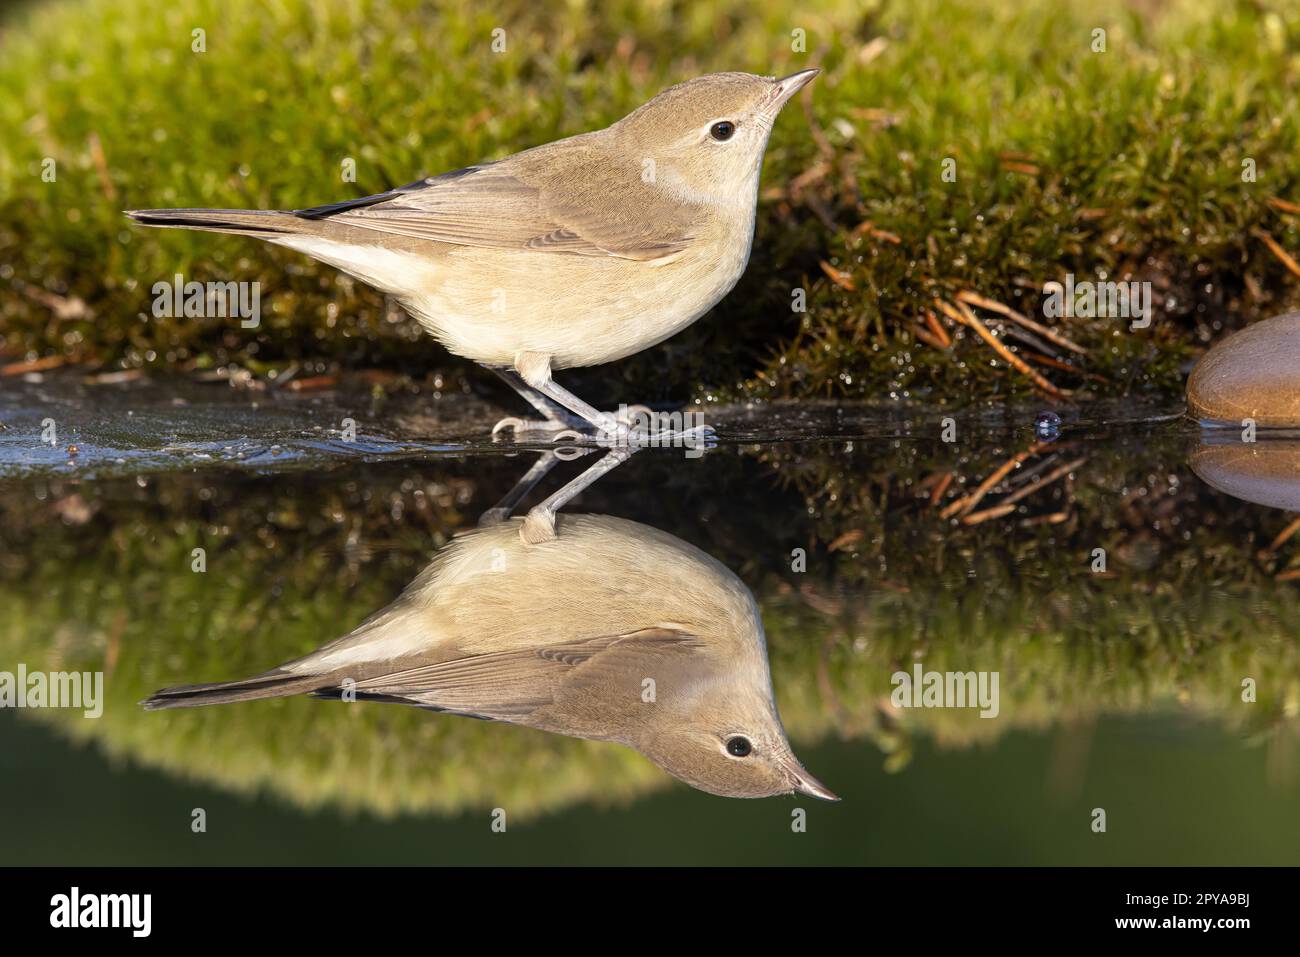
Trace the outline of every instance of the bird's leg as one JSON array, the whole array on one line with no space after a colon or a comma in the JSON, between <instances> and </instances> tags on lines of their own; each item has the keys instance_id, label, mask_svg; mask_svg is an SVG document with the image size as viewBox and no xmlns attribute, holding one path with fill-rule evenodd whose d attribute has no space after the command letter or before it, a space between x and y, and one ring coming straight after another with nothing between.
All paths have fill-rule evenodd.
<instances>
[{"instance_id":1,"label":"bird's leg","mask_svg":"<svg viewBox=\"0 0 1300 957\"><path fill-rule=\"evenodd\" d=\"M558 450L546 450L500 501L481 515L478 525L484 527L497 524L507 519L517 506L554 467L561 460L570 460L588 454L592 449L573 446Z\"/></svg>"},{"instance_id":2,"label":"bird's leg","mask_svg":"<svg viewBox=\"0 0 1300 957\"><path fill-rule=\"evenodd\" d=\"M502 419L495 424L492 431L493 436L508 428L515 432L534 431L557 432L581 425L582 420L528 385L512 367L488 366L494 372L542 415L543 420L526 420L511 416Z\"/></svg>"},{"instance_id":3,"label":"bird's leg","mask_svg":"<svg viewBox=\"0 0 1300 957\"><path fill-rule=\"evenodd\" d=\"M545 417L540 420L527 420L512 416L501 419L493 426L493 436L509 428L516 434L533 431L553 433L557 441L563 437L560 433L571 431L576 432L583 427L596 424L586 417L576 413L526 382L514 367L487 366ZM596 414L609 417L630 431L640 422L652 420L654 413L648 406L639 405L623 406L616 412ZM571 393L552 382L553 389L587 408L591 408Z\"/></svg>"},{"instance_id":4,"label":"bird's leg","mask_svg":"<svg viewBox=\"0 0 1300 957\"><path fill-rule=\"evenodd\" d=\"M630 458L638 450L636 446L620 446L609 450L604 456L560 489L529 511L520 530L521 539L529 545L556 539L555 518L557 511L591 485Z\"/></svg>"},{"instance_id":5,"label":"bird's leg","mask_svg":"<svg viewBox=\"0 0 1300 957\"><path fill-rule=\"evenodd\" d=\"M551 357L544 354L524 351L516 355L514 366L526 384L551 400L590 423L603 433L617 440L617 444L626 446L629 433L628 427L620 423L615 416L598 410L555 382L551 374Z\"/></svg>"}]
</instances>

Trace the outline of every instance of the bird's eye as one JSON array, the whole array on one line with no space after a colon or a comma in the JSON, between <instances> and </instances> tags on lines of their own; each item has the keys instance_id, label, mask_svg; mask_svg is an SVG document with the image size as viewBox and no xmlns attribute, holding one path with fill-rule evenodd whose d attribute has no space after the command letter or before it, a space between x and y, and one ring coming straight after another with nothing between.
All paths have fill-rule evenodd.
<instances>
[{"instance_id":1,"label":"bird's eye","mask_svg":"<svg viewBox=\"0 0 1300 957\"><path fill-rule=\"evenodd\" d=\"M726 741L726 749L729 754L735 757L746 757L752 752L752 746L749 740L742 736L733 736Z\"/></svg>"},{"instance_id":2,"label":"bird's eye","mask_svg":"<svg viewBox=\"0 0 1300 957\"><path fill-rule=\"evenodd\" d=\"M725 141L731 138L735 131L735 125L728 121L721 121L712 125L710 129L710 134L712 138L718 141Z\"/></svg>"}]
</instances>

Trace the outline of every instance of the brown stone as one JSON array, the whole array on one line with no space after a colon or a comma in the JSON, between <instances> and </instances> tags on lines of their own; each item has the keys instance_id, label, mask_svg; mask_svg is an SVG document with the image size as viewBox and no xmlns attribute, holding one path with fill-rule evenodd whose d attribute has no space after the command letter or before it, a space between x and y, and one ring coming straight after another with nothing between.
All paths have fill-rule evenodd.
<instances>
[{"instance_id":1,"label":"brown stone","mask_svg":"<svg viewBox=\"0 0 1300 957\"><path fill-rule=\"evenodd\" d=\"M1199 419L1219 421L1238 425L1247 417L1264 427L1300 427L1300 311L1257 322L1217 343L1203 357L1188 379L1187 397L1190 414Z\"/></svg>"},{"instance_id":2,"label":"brown stone","mask_svg":"<svg viewBox=\"0 0 1300 957\"><path fill-rule=\"evenodd\" d=\"M1300 511L1300 441L1261 440L1254 443L1227 441L1203 444L1192 454L1191 467L1199 477L1214 488L1245 501L1290 511Z\"/></svg>"}]
</instances>

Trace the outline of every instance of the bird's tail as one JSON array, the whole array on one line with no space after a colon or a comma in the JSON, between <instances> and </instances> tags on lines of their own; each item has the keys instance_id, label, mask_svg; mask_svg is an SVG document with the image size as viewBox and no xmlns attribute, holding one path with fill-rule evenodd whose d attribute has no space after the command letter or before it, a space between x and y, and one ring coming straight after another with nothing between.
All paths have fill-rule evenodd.
<instances>
[{"instance_id":1,"label":"bird's tail","mask_svg":"<svg viewBox=\"0 0 1300 957\"><path fill-rule=\"evenodd\" d=\"M192 229L205 231L249 235L262 238L272 238L277 235L311 232L310 223L291 212L280 211L205 209L180 209L129 210L124 213L134 221L148 226Z\"/></svg>"},{"instance_id":2,"label":"bird's tail","mask_svg":"<svg viewBox=\"0 0 1300 957\"><path fill-rule=\"evenodd\" d=\"M147 711L183 707L195 707L292 695L331 687L330 677L319 675L301 675L279 670L275 670L251 678L232 681L172 687L160 690L140 703Z\"/></svg>"}]
</instances>

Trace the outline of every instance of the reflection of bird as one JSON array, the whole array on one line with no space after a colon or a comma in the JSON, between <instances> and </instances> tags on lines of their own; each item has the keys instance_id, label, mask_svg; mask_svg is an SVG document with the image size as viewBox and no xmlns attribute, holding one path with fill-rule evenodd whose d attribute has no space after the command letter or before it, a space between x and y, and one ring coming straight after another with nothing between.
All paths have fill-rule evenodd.
<instances>
[{"instance_id":1,"label":"reflection of bird","mask_svg":"<svg viewBox=\"0 0 1300 957\"><path fill-rule=\"evenodd\" d=\"M759 797L798 792L825 799L836 798L804 770L792 752L775 708L761 620L755 600L740 580L716 560L667 533L625 520L595 515L561 516L557 536L536 543L523 540L520 520L501 521L459 537L393 602L346 636L264 674L246 680L164 689L144 702L146 709L188 707L305 693L321 697L396 702L463 715L500 720L567 735L617 742L637 749L677 778L710 793L738 797Z\"/></svg>"},{"instance_id":2,"label":"reflection of bird","mask_svg":"<svg viewBox=\"0 0 1300 957\"><path fill-rule=\"evenodd\" d=\"M140 224L245 234L305 253L389 293L451 351L497 369L558 429L583 418L605 432L622 431L614 416L596 410L551 380L551 370L600 364L634 354L676 334L713 307L738 282L750 255L761 163L773 122L783 105L817 73L809 69L780 80L741 73L710 74L672 87L606 129L557 141L504 158L420 181L374 196L294 211L165 209L128 212Z\"/></svg>"}]
</instances>

